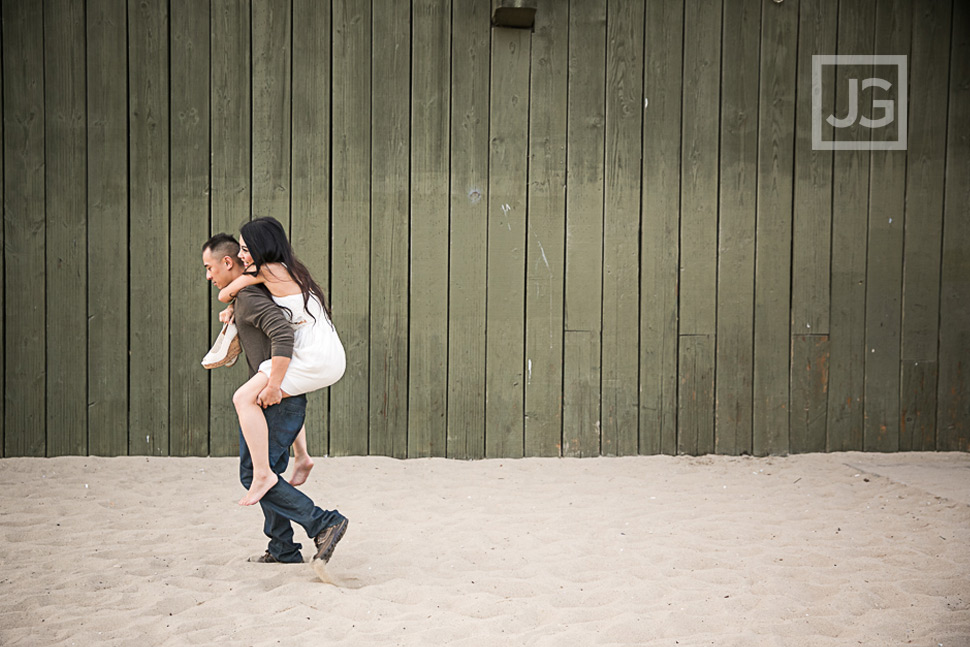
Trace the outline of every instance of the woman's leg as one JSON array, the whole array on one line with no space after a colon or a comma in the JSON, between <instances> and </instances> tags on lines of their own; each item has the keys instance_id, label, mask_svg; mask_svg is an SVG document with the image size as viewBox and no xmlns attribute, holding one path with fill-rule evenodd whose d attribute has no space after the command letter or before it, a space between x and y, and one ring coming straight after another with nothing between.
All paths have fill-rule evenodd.
<instances>
[{"instance_id":1,"label":"woman's leg","mask_svg":"<svg viewBox=\"0 0 970 647\"><path fill-rule=\"evenodd\" d=\"M252 505L258 502L266 492L276 484L278 477L270 468L268 454L268 430L262 407L256 403L257 397L268 382L268 377L262 373L257 373L236 391L233 398L241 429L252 459L253 467L253 481L247 494L239 501L239 505Z\"/></svg>"},{"instance_id":2,"label":"woman's leg","mask_svg":"<svg viewBox=\"0 0 970 647\"><path fill-rule=\"evenodd\" d=\"M298 486L305 482L314 465L314 463L308 452L306 437L306 429L304 424L293 444L294 454L294 470L289 482L292 486Z\"/></svg>"}]
</instances>

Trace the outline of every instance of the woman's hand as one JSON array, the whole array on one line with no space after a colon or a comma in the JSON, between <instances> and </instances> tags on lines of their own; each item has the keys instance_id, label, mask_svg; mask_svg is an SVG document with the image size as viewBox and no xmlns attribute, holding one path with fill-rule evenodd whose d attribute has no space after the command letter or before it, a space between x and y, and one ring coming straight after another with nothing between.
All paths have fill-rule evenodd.
<instances>
[{"instance_id":1,"label":"woman's hand","mask_svg":"<svg viewBox=\"0 0 970 647\"><path fill-rule=\"evenodd\" d=\"M280 387L269 384L258 394L256 402L262 407L265 408L278 403L282 400L282 392Z\"/></svg>"},{"instance_id":2,"label":"woman's hand","mask_svg":"<svg viewBox=\"0 0 970 647\"><path fill-rule=\"evenodd\" d=\"M234 307L230 304L227 308L219 313L219 318L220 322L224 323L228 323L232 321L234 311Z\"/></svg>"}]
</instances>

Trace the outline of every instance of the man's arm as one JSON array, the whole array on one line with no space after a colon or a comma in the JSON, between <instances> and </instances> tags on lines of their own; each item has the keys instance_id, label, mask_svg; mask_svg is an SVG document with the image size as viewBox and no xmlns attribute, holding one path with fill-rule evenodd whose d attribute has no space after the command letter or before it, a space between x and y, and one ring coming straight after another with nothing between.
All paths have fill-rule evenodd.
<instances>
[{"instance_id":1,"label":"man's arm","mask_svg":"<svg viewBox=\"0 0 970 647\"><path fill-rule=\"evenodd\" d=\"M281 384L291 359L294 340L293 329L280 308L263 288L246 288L238 294L236 319L259 330L270 340L271 374L267 385L259 395L256 401L264 407L277 403L282 399ZM256 366L267 358L265 357L253 358Z\"/></svg>"}]
</instances>

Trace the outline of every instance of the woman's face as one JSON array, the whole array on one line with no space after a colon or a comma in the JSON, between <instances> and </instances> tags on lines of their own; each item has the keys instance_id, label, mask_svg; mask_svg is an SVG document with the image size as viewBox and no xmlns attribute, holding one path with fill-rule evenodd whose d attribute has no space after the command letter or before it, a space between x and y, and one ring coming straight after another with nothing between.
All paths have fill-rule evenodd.
<instances>
[{"instance_id":1,"label":"woman's face","mask_svg":"<svg viewBox=\"0 0 970 647\"><path fill-rule=\"evenodd\" d=\"M239 239L240 249L238 256L246 269L251 265L253 261L252 257L249 252L248 248L244 239L243 239L241 235Z\"/></svg>"}]
</instances>

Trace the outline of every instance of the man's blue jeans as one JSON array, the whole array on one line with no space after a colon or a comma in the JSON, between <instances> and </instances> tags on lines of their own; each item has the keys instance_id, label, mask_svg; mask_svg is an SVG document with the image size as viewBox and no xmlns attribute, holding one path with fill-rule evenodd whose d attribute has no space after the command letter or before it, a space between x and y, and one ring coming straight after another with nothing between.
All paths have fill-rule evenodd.
<instances>
[{"instance_id":1,"label":"man's blue jeans","mask_svg":"<svg viewBox=\"0 0 970 647\"><path fill-rule=\"evenodd\" d=\"M269 460L272 470L281 477L259 502L265 518L264 532L269 539L268 550L273 557L282 562L302 562L301 544L294 542L291 521L301 525L311 538L319 534L323 529L340 521L343 517L336 511L325 511L314 505L311 499L285 481L282 476L288 465L290 447L296 438L304 422L306 407L306 395L284 398L280 403L264 409L269 433ZM248 489L252 482L253 468L250 454L240 428L240 479L243 486Z\"/></svg>"}]
</instances>

